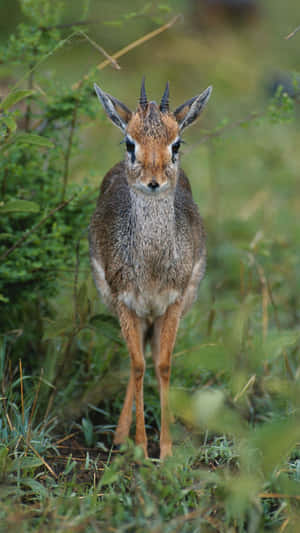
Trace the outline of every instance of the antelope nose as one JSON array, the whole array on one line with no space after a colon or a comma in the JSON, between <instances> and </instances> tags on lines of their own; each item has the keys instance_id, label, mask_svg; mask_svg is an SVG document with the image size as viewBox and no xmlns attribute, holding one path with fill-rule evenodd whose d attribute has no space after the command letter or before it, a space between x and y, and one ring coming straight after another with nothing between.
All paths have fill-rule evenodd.
<instances>
[{"instance_id":1,"label":"antelope nose","mask_svg":"<svg viewBox=\"0 0 300 533\"><path fill-rule=\"evenodd\" d=\"M154 179L153 179L148 183L148 187L152 190L154 190L158 188L159 187L159 183Z\"/></svg>"}]
</instances>

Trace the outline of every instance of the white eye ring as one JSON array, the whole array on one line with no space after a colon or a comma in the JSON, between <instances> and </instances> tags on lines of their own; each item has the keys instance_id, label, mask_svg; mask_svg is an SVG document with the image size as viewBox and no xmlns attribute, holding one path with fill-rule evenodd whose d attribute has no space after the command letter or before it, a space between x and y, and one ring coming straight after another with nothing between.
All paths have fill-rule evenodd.
<instances>
[{"instance_id":1,"label":"white eye ring","mask_svg":"<svg viewBox=\"0 0 300 533\"><path fill-rule=\"evenodd\" d=\"M179 136L169 145L169 151L172 158L172 162L175 163L176 157L179 151L182 141Z\"/></svg>"}]
</instances>

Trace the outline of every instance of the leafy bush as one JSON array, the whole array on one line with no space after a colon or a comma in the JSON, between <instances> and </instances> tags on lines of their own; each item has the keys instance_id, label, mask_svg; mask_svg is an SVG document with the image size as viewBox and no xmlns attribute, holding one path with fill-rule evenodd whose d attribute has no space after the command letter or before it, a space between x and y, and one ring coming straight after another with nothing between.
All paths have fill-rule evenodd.
<instances>
[{"instance_id":1,"label":"leafy bush","mask_svg":"<svg viewBox=\"0 0 300 533\"><path fill-rule=\"evenodd\" d=\"M2 197L0 208L0 227L1 231L0 250L0 293L2 312L1 333L19 329L18 340L23 358L33 365L42 336L41 317L51 315L49 299L57 293L59 286L58 280L62 272L74 271L76 262L75 253L76 246L80 243L77 255L87 257L86 230L91 210L90 197L95 193L87 183L81 186L69 185L69 173L70 159L78 150L78 124L84 116L94 117L94 101L89 81L82 82L76 91L60 83L47 83L48 89L46 93L38 87L41 80L45 81L39 67L45 58L64 42L61 30L55 26L59 19L62 4L45 1L31 2L23 0L21 4L24 13L29 19L29 23L20 25L1 51L3 62L24 72L23 84L27 78L27 89L11 88L9 94L0 104L0 178ZM13 354L15 358L21 355L17 349Z\"/></svg>"}]
</instances>

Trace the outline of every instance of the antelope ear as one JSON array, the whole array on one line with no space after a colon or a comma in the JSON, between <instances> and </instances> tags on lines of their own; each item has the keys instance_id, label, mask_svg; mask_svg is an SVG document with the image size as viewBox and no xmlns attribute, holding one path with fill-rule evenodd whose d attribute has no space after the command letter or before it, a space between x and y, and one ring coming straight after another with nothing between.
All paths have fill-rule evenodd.
<instances>
[{"instance_id":1,"label":"antelope ear","mask_svg":"<svg viewBox=\"0 0 300 533\"><path fill-rule=\"evenodd\" d=\"M131 119L132 113L124 104L115 98L101 90L97 84L94 84L95 91L100 101L103 106L106 113L110 120L124 132L129 121Z\"/></svg>"},{"instance_id":2,"label":"antelope ear","mask_svg":"<svg viewBox=\"0 0 300 533\"><path fill-rule=\"evenodd\" d=\"M196 120L203 110L207 103L210 97L212 90L212 86L210 86L199 95L196 96L187 101L176 109L174 112L175 117L179 125L180 132L181 131L190 125Z\"/></svg>"}]
</instances>

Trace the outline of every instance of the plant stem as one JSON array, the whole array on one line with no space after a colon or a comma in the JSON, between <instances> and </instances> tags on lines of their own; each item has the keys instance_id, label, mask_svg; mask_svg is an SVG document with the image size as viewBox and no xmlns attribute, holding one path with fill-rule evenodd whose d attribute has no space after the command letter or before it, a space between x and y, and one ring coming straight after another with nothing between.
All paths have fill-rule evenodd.
<instances>
[{"instance_id":1,"label":"plant stem","mask_svg":"<svg viewBox=\"0 0 300 533\"><path fill-rule=\"evenodd\" d=\"M73 112L70 129L65 157L64 168L63 180L63 184L61 200L64 201L66 189L68 181L69 173L69 166L72 147L75 128L76 126L78 108L79 102L77 101L75 106Z\"/></svg>"},{"instance_id":2,"label":"plant stem","mask_svg":"<svg viewBox=\"0 0 300 533\"><path fill-rule=\"evenodd\" d=\"M170 28L177 22L181 19L181 14L174 17L168 22L155 30L132 42L114 54L110 55L110 59L107 59L96 66L97 70L101 70L111 63L111 59L115 60L122 56L126 54L133 49L139 46L145 42L155 37ZM75 83L72 87L74 89L78 89L89 77L89 75L85 75L81 81Z\"/></svg>"},{"instance_id":3,"label":"plant stem","mask_svg":"<svg viewBox=\"0 0 300 533\"><path fill-rule=\"evenodd\" d=\"M27 132L30 130L31 108L31 105L30 96L27 101L28 101L25 114L24 130ZM34 62L30 64L29 68L30 68L28 80L28 90L32 90L33 88L33 83L35 71L35 64ZM33 54L36 55L37 51L35 47L33 50Z\"/></svg>"},{"instance_id":4,"label":"plant stem","mask_svg":"<svg viewBox=\"0 0 300 533\"><path fill-rule=\"evenodd\" d=\"M3 198L6 192L7 181L8 175L8 169L9 168L5 167L3 175L2 185L1 189L2 195Z\"/></svg>"},{"instance_id":5,"label":"plant stem","mask_svg":"<svg viewBox=\"0 0 300 533\"><path fill-rule=\"evenodd\" d=\"M77 299L78 295L78 280L80 261L80 254L79 256L80 248L80 244L81 240L80 238L77 242L76 247L76 253L75 251L76 257L76 261L74 279L73 297L74 301L74 319L75 325L77 325L79 321L78 307L78 303Z\"/></svg>"}]
</instances>

